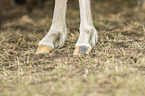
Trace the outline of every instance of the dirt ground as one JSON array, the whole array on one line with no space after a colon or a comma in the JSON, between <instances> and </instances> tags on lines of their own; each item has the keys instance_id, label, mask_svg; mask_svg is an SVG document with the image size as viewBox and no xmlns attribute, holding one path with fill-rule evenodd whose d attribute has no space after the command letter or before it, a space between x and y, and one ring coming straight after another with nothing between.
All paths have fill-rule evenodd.
<instances>
[{"instance_id":1,"label":"dirt ground","mask_svg":"<svg viewBox=\"0 0 145 96\"><path fill-rule=\"evenodd\" d=\"M134 0L92 0L91 4L94 23L95 26L98 31L98 42L89 55L85 55L73 56L74 47L79 35L79 10L78 3L73 0L68 1L67 19L68 35L65 44L62 48L58 49L54 49L50 54L38 55L35 54L39 42L47 33L51 24L53 12L53 2L49 1L45 2L44 6L40 7L36 7L31 13L27 13L24 6L16 5L11 7L9 2L5 3L5 9L4 16L5 18L2 29L0 31L0 96L144 96L145 92L144 90L145 88L145 10L136 11L135 7L137 2Z\"/></svg>"}]
</instances>

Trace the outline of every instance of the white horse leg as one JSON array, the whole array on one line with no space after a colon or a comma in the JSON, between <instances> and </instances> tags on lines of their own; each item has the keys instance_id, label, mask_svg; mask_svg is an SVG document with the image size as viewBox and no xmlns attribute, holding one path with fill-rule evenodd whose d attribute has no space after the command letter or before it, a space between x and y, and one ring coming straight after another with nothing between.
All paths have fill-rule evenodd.
<instances>
[{"instance_id":1,"label":"white horse leg","mask_svg":"<svg viewBox=\"0 0 145 96\"><path fill-rule=\"evenodd\" d=\"M92 48L92 46L94 46L96 44L97 40L97 32L93 24L92 16L91 15L90 0L79 0L80 12L80 19L81 17L80 26L80 35L78 40L75 46L75 48L74 55L78 55L76 54L80 51L84 53L89 54Z\"/></svg>"},{"instance_id":2,"label":"white horse leg","mask_svg":"<svg viewBox=\"0 0 145 96\"><path fill-rule=\"evenodd\" d=\"M64 45L65 39L67 35L67 29L66 24L65 20L66 21L65 17L67 5L67 0L55 0L55 7L54 11L52 24L48 33L39 43L39 44L36 54L44 53L48 53L55 47L62 47Z\"/></svg>"}]
</instances>

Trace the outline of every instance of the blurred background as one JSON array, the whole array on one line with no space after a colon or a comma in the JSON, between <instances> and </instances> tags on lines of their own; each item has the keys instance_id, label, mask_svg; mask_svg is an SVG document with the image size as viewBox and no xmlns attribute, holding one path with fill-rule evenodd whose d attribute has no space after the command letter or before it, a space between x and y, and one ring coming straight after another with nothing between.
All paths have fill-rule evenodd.
<instances>
[{"instance_id":1,"label":"blurred background","mask_svg":"<svg viewBox=\"0 0 145 96\"><path fill-rule=\"evenodd\" d=\"M28 15L32 17L32 18L41 17L47 17L45 16L52 18L54 4L55 0L27 0L30 2L26 2L26 0L3 0L2 6L3 8L3 22L11 21L12 20L17 19L23 16L24 15ZM93 15L98 15L100 14L105 15L116 14L122 11L122 10L126 10L126 8L135 8L137 5L137 0L108 0L91 0L92 10ZM67 16L71 18L75 18L75 19L79 17L79 11L78 0L68 0L68 7ZM2 23L4 24L6 23Z\"/></svg>"}]
</instances>

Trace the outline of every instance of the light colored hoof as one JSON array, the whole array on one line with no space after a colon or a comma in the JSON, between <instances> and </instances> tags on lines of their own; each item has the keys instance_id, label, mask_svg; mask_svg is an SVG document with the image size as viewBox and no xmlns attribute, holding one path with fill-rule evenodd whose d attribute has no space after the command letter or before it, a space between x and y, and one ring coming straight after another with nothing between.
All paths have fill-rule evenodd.
<instances>
[{"instance_id":1,"label":"light colored hoof","mask_svg":"<svg viewBox=\"0 0 145 96\"><path fill-rule=\"evenodd\" d=\"M76 46L74 51L73 55L78 55L79 53L88 54L91 52L91 48L84 46Z\"/></svg>"},{"instance_id":2,"label":"light colored hoof","mask_svg":"<svg viewBox=\"0 0 145 96\"><path fill-rule=\"evenodd\" d=\"M39 45L37 50L36 53L37 54L44 54L51 53L49 52L53 49L52 48L45 45Z\"/></svg>"}]
</instances>

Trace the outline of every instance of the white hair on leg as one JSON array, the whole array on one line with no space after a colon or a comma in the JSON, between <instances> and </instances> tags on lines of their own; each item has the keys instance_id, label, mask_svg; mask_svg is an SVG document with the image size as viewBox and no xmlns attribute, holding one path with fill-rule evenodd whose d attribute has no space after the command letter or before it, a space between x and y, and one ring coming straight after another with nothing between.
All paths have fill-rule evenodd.
<instances>
[{"instance_id":1,"label":"white hair on leg","mask_svg":"<svg viewBox=\"0 0 145 96\"><path fill-rule=\"evenodd\" d=\"M64 45L65 39L67 35L66 19L65 19L67 4L67 0L55 0L55 6L54 11L52 24L48 33L39 43L39 46L37 52L36 52L37 54L42 53L50 53L46 51L49 49L44 47L49 47L50 50L50 48L53 49L55 47L62 47Z\"/></svg>"},{"instance_id":2,"label":"white hair on leg","mask_svg":"<svg viewBox=\"0 0 145 96\"><path fill-rule=\"evenodd\" d=\"M92 16L91 15L90 0L79 0L80 12L80 19L81 17L80 26L80 35L78 40L75 46L76 46L76 48L74 52L74 55L77 54L78 50L79 50L81 51L82 49L85 54L89 48L90 51L92 49L92 45L93 46L96 44L97 40L97 32L93 24ZM78 48L79 47L81 48Z\"/></svg>"}]
</instances>

